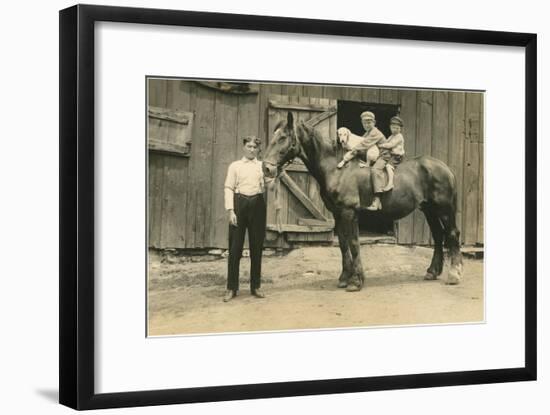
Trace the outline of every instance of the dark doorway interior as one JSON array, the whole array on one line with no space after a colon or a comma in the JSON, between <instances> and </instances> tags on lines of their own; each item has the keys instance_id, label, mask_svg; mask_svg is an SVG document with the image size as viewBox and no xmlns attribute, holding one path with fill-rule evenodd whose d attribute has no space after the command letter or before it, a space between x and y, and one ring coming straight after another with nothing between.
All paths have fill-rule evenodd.
<instances>
[{"instance_id":1,"label":"dark doorway interior","mask_svg":"<svg viewBox=\"0 0 550 415\"><path fill-rule=\"evenodd\" d=\"M386 137L390 135L389 125L391 117L399 114L401 106L392 104L381 104L338 100L337 127L346 127L354 133L358 135L363 135L365 131L364 130L361 123L360 114L365 111L370 111L374 113L376 118L376 126Z\"/></svg>"},{"instance_id":2,"label":"dark doorway interior","mask_svg":"<svg viewBox=\"0 0 550 415\"><path fill-rule=\"evenodd\" d=\"M399 114L401 108L397 105L338 100L337 125L338 128L345 127L351 130L354 134L361 135L365 132L361 123L360 114L365 111L370 111L374 113L376 118L376 126L386 137L390 135L389 123L392 116ZM361 235L380 234L386 235L394 233L393 221L384 219L380 213L366 211L359 216L359 224Z\"/></svg>"}]
</instances>

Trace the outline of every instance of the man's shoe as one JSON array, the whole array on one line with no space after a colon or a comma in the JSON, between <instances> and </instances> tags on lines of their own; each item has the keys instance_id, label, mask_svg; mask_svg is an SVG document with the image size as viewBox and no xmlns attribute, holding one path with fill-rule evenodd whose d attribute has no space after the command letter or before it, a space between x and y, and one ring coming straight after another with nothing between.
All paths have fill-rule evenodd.
<instances>
[{"instance_id":1,"label":"man's shoe","mask_svg":"<svg viewBox=\"0 0 550 415\"><path fill-rule=\"evenodd\" d=\"M259 289L257 289L253 291L252 294L254 296L257 298L265 298L265 296L263 292Z\"/></svg>"},{"instance_id":2,"label":"man's shoe","mask_svg":"<svg viewBox=\"0 0 550 415\"><path fill-rule=\"evenodd\" d=\"M228 302L229 301L235 297L237 296L236 291L232 290L227 290L225 295L223 299L224 302Z\"/></svg>"}]
</instances>

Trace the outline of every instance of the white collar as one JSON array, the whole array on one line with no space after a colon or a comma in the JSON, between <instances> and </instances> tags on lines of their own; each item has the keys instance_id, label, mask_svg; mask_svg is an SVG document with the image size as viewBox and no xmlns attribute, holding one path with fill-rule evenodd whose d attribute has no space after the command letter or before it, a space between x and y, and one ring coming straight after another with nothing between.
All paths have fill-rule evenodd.
<instances>
[{"instance_id":1,"label":"white collar","mask_svg":"<svg viewBox=\"0 0 550 415\"><path fill-rule=\"evenodd\" d=\"M256 157L253 159L248 159L247 157L243 156L241 160L242 162L246 162L246 163L250 162L254 162L254 163L258 161Z\"/></svg>"}]
</instances>

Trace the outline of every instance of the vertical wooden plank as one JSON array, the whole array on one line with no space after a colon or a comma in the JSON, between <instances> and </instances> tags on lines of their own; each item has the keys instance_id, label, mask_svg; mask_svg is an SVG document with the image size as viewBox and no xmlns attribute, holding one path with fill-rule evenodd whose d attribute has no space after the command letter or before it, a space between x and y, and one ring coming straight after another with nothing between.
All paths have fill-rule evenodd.
<instances>
[{"instance_id":1,"label":"vertical wooden plank","mask_svg":"<svg viewBox=\"0 0 550 415\"><path fill-rule=\"evenodd\" d=\"M416 155L431 155L432 133L432 118L433 96L432 91L426 91L422 90L417 92L417 120L416 149ZM425 245L430 243L430 231L423 213L418 211L414 213L414 243Z\"/></svg>"},{"instance_id":2,"label":"vertical wooden plank","mask_svg":"<svg viewBox=\"0 0 550 415\"><path fill-rule=\"evenodd\" d=\"M478 183L479 191L478 216L477 239L477 244L484 244L484 207L485 203L484 198L484 179L485 175L484 162L484 140L485 128L484 123L485 97L484 92L481 97L480 114L480 138L479 153L480 157L479 178L479 185Z\"/></svg>"},{"instance_id":3,"label":"vertical wooden plank","mask_svg":"<svg viewBox=\"0 0 550 415\"><path fill-rule=\"evenodd\" d=\"M323 98L323 86L321 85L303 85L303 96L309 97L312 98Z\"/></svg>"},{"instance_id":4,"label":"vertical wooden plank","mask_svg":"<svg viewBox=\"0 0 550 415\"><path fill-rule=\"evenodd\" d=\"M380 89L376 88L364 88L362 91L362 100L363 102L372 103L379 103L380 101Z\"/></svg>"},{"instance_id":5,"label":"vertical wooden plank","mask_svg":"<svg viewBox=\"0 0 550 415\"><path fill-rule=\"evenodd\" d=\"M164 156L157 153L149 152L148 193L148 210L149 232L149 241L148 243L150 247L161 248L161 241L162 217L163 213L162 208L162 201L163 199L162 192L164 176Z\"/></svg>"},{"instance_id":6,"label":"vertical wooden plank","mask_svg":"<svg viewBox=\"0 0 550 415\"><path fill-rule=\"evenodd\" d=\"M395 89L381 89L380 92L380 103L389 104L398 104L399 102L399 90Z\"/></svg>"},{"instance_id":7,"label":"vertical wooden plank","mask_svg":"<svg viewBox=\"0 0 550 415\"><path fill-rule=\"evenodd\" d=\"M484 245L484 142L478 143L479 162L478 185L478 213L477 234L476 243Z\"/></svg>"},{"instance_id":8,"label":"vertical wooden plank","mask_svg":"<svg viewBox=\"0 0 550 415\"><path fill-rule=\"evenodd\" d=\"M433 96L433 135L431 152L432 156L442 161L447 164L448 162L449 140L449 112L448 91L434 91Z\"/></svg>"},{"instance_id":9,"label":"vertical wooden plank","mask_svg":"<svg viewBox=\"0 0 550 415\"><path fill-rule=\"evenodd\" d=\"M362 100L362 89L358 87L350 87L348 91L348 100L353 101L361 102Z\"/></svg>"},{"instance_id":10,"label":"vertical wooden plank","mask_svg":"<svg viewBox=\"0 0 550 415\"><path fill-rule=\"evenodd\" d=\"M448 164L455 177L457 184L457 212L456 216L457 226L461 233L461 242L464 242L464 235L462 231L463 227L463 182L464 160L465 126L465 92L449 92L449 153Z\"/></svg>"},{"instance_id":11,"label":"vertical wooden plank","mask_svg":"<svg viewBox=\"0 0 550 415\"><path fill-rule=\"evenodd\" d=\"M186 157L181 157L169 155L164 155L164 162L163 198L162 215L162 248L185 248L186 244L186 221L188 178L188 171L189 159Z\"/></svg>"},{"instance_id":12,"label":"vertical wooden plank","mask_svg":"<svg viewBox=\"0 0 550 415\"><path fill-rule=\"evenodd\" d=\"M227 216L224 205L224 193L223 188L229 164L237 159L237 151L236 144L238 140L237 135L238 106L239 100L238 95L222 92L216 92L215 115L215 133L213 145L211 168L212 173L211 188L203 190L211 192L210 216L209 220L210 226L209 247L222 246L226 245L227 231Z\"/></svg>"},{"instance_id":13,"label":"vertical wooden plank","mask_svg":"<svg viewBox=\"0 0 550 415\"><path fill-rule=\"evenodd\" d=\"M166 107L166 81L162 79L148 79L149 95L149 105L153 106L162 107Z\"/></svg>"},{"instance_id":14,"label":"vertical wooden plank","mask_svg":"<svg viewBox=\"0 0 550 415\"><path fill-rule=\"evenodd\" d=\"M211 165L213 161L212 152L216 112L215 103L216 92L206 87L197 84L195 98L195 119L189 167L189 187L186 223L186 247L191 248L205 247L209 241L210 229L210 216L212 176Z\"/></svg>"},{"instance_id":15,"label":"vertical wooden plank","mask_svg":"<svg viewBox=\"0 0 550 415\"><path fill-rule=\"evenodd\" d=\"M281 89L280 94L288 96L290 98L290 102L298 102L298 97L302 96L303 94L303 86L300 84L281 84Z\"/></svg>"},{"instance_id":16,"label":"vertical wooden plank","mask_svg":"<svg viewBox=\"0 0 550 415\"><path fill-rule=\"evenodd\" d=\"M466 245L474 244L477 240L478 215L479 211L479 170L480 164L479 149L480 145L479 141L480 131L479 124L480 120L481 98L481 93L466 93L466 132L465 155L464 180L464 224L463 222L464 241Z\"/></svg>"},{"instance_id":17,"label":"vertical wooden plank","mask_svg":"<svg viewBox=\"0 0 550 415\"><path fill-rule=\"evenodd\" d=\"M416 137L417 93L413 90L401 90L400 97L401 111L400 115L404 122L403 134L405 141L405 149L407 158L416 155ZM410 244L414 243L414 212L402 219L398 223L397 242L403 244Z\"/></svg>"},{"instance_id":18,"label":"vertical wooden plank","mask_svg":"<svg viewBox=\"0 0 550 415\"><path fill-rule=\"evenodd\" d=\"M268 100L270 95L275 94L281 94L282 90L282 85L274 83L275 84L269 84L261 83L259 90L259 108L258 131L263 141L264 148L267 148L268 142L271 137L272 133L269 129Z\"/></svg>"},{"instance_id":19,"label":"vertical wooden plank","mask_svg":"<svg viewBox=\"0 0 550 415\"><path fill-rule=\"evenodd\" d=\"M480 143L475 142L471 142L467 140L465 146L464 188L464 243L467 245L472 245L476 243L477 239L478 211L478 191L479 169L479 151Z\"/></svg>"},{"instance_id":20,"label":"vertical wooden plank","mask_svg":"<svg viewBox=\"0 0 550 415\"><path fill-rule=\"evenodd\" d=\"M322 97L325 98L339 100L347 99L347 94L346 90L348 90L344 87L336 86L324 86L323 88Z\"/></svg>"},{"instance_id":21,"label":"vertical wooden plank","mask_svg":"<svg viewBox=\"0 0 550 415\"><path fill-rule=\"evenodd\" d=\"M169 92L167 96L167 107L177 110L191 111L193 110L190 106L190 97L193 93L196 85L194 81L180 80L168 80L168 84L167 89Z\"/></svg>"}]
</instances>

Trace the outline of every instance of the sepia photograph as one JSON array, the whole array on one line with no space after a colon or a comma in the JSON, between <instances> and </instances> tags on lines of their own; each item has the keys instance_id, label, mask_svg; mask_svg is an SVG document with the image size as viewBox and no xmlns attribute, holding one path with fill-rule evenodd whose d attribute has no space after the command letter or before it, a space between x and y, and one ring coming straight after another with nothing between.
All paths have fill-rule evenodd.
<instances>
[{"instance_id":1,"label":"sepia photograph","mask_svg":"<svg viewBox=\"0 0 550 415\"><path fill-rule=\"evenodd\" d=\"M357 329L419 325L484 323L485 319L484 242L484 91L402 88L391 86L305 84L289 82L198 79L200 78L146 77L147 228L146 323L148 337L303 330Z\"/></svg>"}]
</instances>

